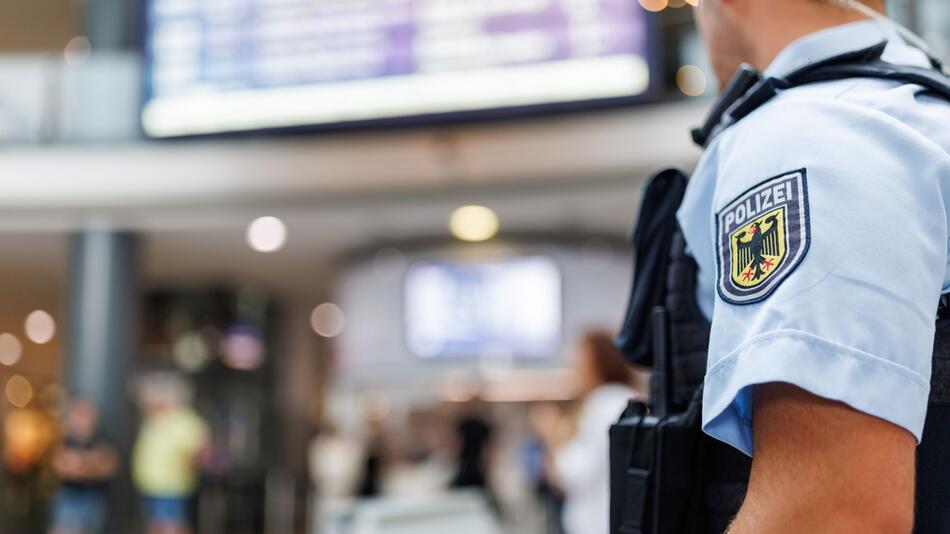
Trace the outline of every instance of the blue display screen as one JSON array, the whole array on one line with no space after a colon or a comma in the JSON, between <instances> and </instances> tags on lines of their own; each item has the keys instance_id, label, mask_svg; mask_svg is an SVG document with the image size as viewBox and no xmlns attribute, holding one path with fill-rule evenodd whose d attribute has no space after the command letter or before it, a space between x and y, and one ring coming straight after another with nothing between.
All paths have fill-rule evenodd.
<instances>
[{"instance_id":1,"label":"blue display screen","mask_svg":"<svg viewBox=\"0 0 950 534\"><path fill-rule=\"evenodd\" d=\"M558 354L561 338L561 280L559 268L551 258L539 256L514 258L488 262L421 262L412 266L406 276L405 297L406 342L411 352L422 358L447 358L473 356L524 357L548 357Z\"/></svg>"},{"instance_id":2,"label":"blue display screen","mask_svg":"<svg viewBox=\"0 0 950 534\"><path fill-rule=\"evenodd\" d=\"M159 137L371 121L630 97L645 93L650 83L648 24L644 10L633 0L150 0L147 7L146 47L148 84L142 119L145 133Z\"/></svg>"}]
</instances>

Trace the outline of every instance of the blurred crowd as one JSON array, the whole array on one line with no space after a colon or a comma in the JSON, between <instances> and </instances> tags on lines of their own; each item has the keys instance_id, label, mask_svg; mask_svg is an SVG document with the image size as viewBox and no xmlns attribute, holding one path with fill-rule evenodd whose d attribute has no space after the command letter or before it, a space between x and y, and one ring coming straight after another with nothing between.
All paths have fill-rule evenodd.
<instances>
[{"instance_id":1,"label":"blurred crowd","mask_svg":"<svg viewBox=\"0 0 950 534\"><path fill-rule=\"evenodd\" d=\"M110 493L128 490L122 487L120 472L128 468L141 501L140 512L146 534L189 534L192 530L191 500L198 486L200 468L210 452L209 432L205 423L190 406L191 392L187 384L175 374L156 373L142 378L137 386L141 420L130 458L122 458L111 438L100 430L98 407L89 399L77 396L58 405L18 409L7 416L4 429L4 461L6 480L3 508L9 516L2 523L11 533L98 534L108 529L110 514Z\"/></svg>"},{"instance_id":2,"label":"blurred crowd","mask_svg":"<svg viewBox=\"0 0 950 534\"><path fill-rule=\"evenodd\" d=\"M487 402L476 396L465 402L441 402L408 411L405 417L391 417L369 405L358 427L325 419L317 428L308 455L312 492L311 526L322 534L350 533L356 503L393 498L404 499L458 493L477 496L497 524L511 524L520 504L510 491L512 473L516 473L542 523L534 529L549 533L581 534L606 531L606 512L608 505L607 427L615 420L629 399L643 395L643 379L623 362L606 332L592 331L585 336L571 358L577 397L572 401L501 404ZM124 458L115 442L100 429L99 409L91 399L76 397L44 408L34 407L12 411L5 420L4 444L5 486L3 509L13 514L2 521L15 533L92 534L109 531L111 493L130 490L123 481L130 478L137 493L142 529L146 534L190 534L196 523L196 496L205 470L210 470L214 453L209 427L193 407L190 384L174 373L153 373L138 380L135 387L140 419L131 453Z\"/></svg>"},{"instance_id":3,"label":"blurred crowd","mask_svg":"<svg viewBox=\"0 0 950 534\"><path fill-rule=\"evenodd\" d=\"M346 431L330 421L324 424L314 439L310 451L310 470L316 492L319 532L335 534L346 532L354 504L364 498L394 496L405 498L430 496L463 489L479 494L504 524L518 523L509 515L517 513L507 484L513 469L527 486L544 524L538 529L547 533L581 534L607 531L608 489L609 485L607 428L613 423L631 398L641 398L646 390L644 376L630 369L613 346L610 334L595 330L587 334L574 352L572 363L577 387L576 401L536 402L514 408L486 402L478 397L463 403L443 403L410 412L403 425L389 425L370 416L366 429Z\"/></svg>"}]
</instances>

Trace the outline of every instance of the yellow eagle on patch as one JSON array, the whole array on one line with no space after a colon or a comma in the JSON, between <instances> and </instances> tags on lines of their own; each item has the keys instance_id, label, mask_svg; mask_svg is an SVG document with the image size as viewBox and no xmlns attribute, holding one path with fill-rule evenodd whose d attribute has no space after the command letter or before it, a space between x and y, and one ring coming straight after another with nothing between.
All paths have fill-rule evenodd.
<instances>
[{"instance_id":1,"label":"yellow eagle on patch","mask_svg":"<svg viewBox=\"0 0 950 534\"><path fill-rule=\"evenodd\" d=\"M779 209L753 221L749 224L736 230L732 236L733 254L735 270L733 274L734 282L741 287L754 287L767 279L769 274L775 271L785 255L784 230L783 226L784 215L783 210Z\"/></svg>"}]
</instances>

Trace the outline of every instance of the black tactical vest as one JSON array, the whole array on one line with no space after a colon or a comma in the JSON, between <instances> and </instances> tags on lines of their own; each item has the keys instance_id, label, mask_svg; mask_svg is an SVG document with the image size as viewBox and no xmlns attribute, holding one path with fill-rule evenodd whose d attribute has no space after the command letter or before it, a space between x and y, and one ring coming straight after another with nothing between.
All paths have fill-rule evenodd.
<instances>
[{"instance_id":1,"label":"black tactical vest","mask_svg":"<svg viewBox=\"0 0 950 534\"><path fill-rule=\"evenodd\" d=\"M637 272L625 322L615 342L633 364L654 367L653 406L632 401L611 434L611 532L626 534L723 534L740 507L746 490L752 460L733 448L705 435L700 428L701 391L705 372L710 325L699 310L696 299L697 266L687 253L685 242L675 223L675 211L682 199L687 179L681 172L663 171L652 179L645 190L640 217L633 236ZM880 60L886 44L881 44L807 66L782 79L762 79L752 68L744 68L727 88L705 125L693 132L694 141L704 146L721 131L743 118L784 89L815 82L856 77L883 78L921 86L950 102L950 82L934 59L934 70L888 64ZM950 534L950 308L946 296L935 309L936 327L930 397L922 441L917 451L916 534Z\"/></svg>"}]
</instances>

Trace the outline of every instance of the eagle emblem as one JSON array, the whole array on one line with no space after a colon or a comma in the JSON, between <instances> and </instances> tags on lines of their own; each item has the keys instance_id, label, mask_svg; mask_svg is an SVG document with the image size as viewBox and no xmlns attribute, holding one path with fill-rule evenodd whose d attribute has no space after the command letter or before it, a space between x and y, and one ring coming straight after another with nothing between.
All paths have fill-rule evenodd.
<instances>
[{"instance_id":1,"label":"eagle emblem","mask_svg":"<svg viewBox=\"0 0 950 534\"><path fill-rule=\"evenodd\" d=\"M741 287L753 287L764 282L770 274L776 272L785 256L784 208L780 208L736 230L731 239L734 260L733 279L735 283Z\"/></svg>"},{"instance_id":2,"label":"eagle emblem","mask_svg":"<svg viewBox=\"0 0 950 534\"><path fill-rule=\"evenodd\" d=\"M809 244L809 228L806 171L803 169L765 180L739 196L717 214L719 241L719 292L724 301L734 304L751 304L767 298L804 258Z\"/></svg>"}]
</instances>

